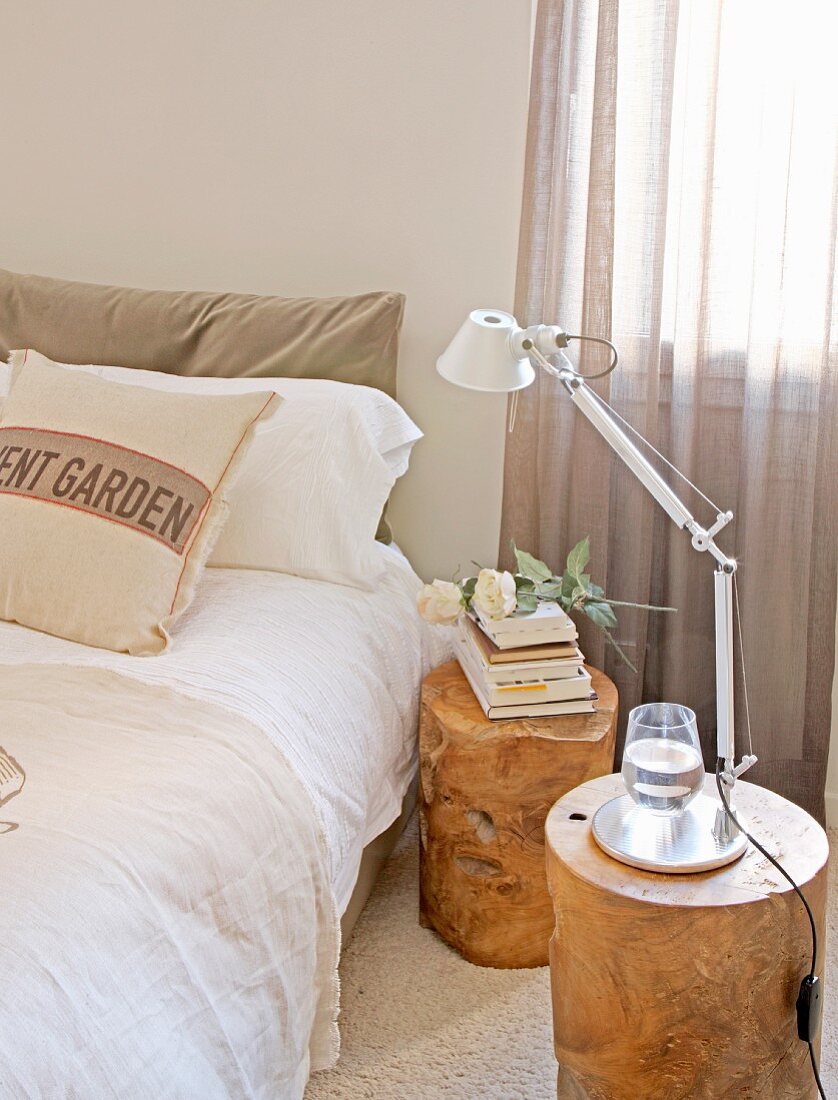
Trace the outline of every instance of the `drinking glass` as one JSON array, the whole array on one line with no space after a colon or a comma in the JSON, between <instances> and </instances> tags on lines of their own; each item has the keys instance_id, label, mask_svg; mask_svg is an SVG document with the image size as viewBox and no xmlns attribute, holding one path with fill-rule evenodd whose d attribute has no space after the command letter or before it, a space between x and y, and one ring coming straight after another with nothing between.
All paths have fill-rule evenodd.
<instances>
[{"instance_id":1,"label":"drinking glass","mask_svg":"<svg viewBox=\"0 0 838 1100\"><path fill-rule=\"evenodd\" d=\"M703 788L705 774L695 714L691 709L680 704L652 703L636 707L630 713L622 766L622 777L628 792L638 805L658 816L676 816L682 813Z\"/></svg>"}]
</instances>

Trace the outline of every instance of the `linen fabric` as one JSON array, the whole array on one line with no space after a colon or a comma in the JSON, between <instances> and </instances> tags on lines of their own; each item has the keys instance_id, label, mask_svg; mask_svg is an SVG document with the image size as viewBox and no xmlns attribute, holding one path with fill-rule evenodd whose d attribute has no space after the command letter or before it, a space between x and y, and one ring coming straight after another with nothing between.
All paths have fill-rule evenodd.
<instances>
[{"instance_id":1,"label":"linen fabric","mask_svg":"<svg viewBox=\"0 0 838 1100\"><path fill-rule=\"evenodd\" d=\"M373 292L355 296L323 298L291 298L212 292L154 291L76 282L0 270L0 359L6 359L13 348L34 347L55 361L74 363L105 363L188 376L249 377L322 377L379 388L395 398L398 337L404 309L404 296L394 292Z\"/></svg>"},{"instance_id":2,"label":"linen fabric","mask_svg":"<svg viewBox=\"0 0 838 1100\"><path fill-rule=\"evenodd\" d=\"M26 785L1 814L19 827L1 838L8 886L17 899L0 936L6 995L0 1007L0 1078L23 1096L60 1094L71 1081L80 1095L227 1100L230 1096L300 1098L308 1071L328 1067L336 1059L337 921L351 894L364 846L395 820L415 768L420 681L426 672L449 656L448 632L423 623L414 604L421 582L397 549L378 545L387 573L375 593L261 571L211 569L179 626L177 644L152 662L100 650L0 621L0 717L4 748L26 771Z\"/></svg>"},{"instance_id":3,"label":"linen fabric","mask_svg":"<svg viewBox=\"0 0 838 1100\"><path fill-rule=\"evenodd\" d=\"M34 351L13 356L12 386L0 414L0 617L93 646L142 655L158 653L166 647L172 625L191 601L200 572L227 514L227 492L250 443L256 423L273 410L280 400L272 391L229 396L171 395L121 385L59 367Z\"/></svg>"},{"instance_id":4,"label":"linen fabric","mask_svg":"<svg viewBox=\"0 0 838 1100\"><path fill-rule=\"evenodd\" d=\"M310 800L286 759L258 727L226 708L98 668L0 663L0 719L4 750L26 777L21 791L3 806L3 821L17 827L1 834L4 889L13 900L0 914L0 956L4 993L0 1015L0 1074L4 1097L93 1097L227 1100L231 1097L300 1099L310 1070L331 1066L337 1057L339 927L329 880L324 838Z\"/></svg>"},{"instance_id":5,"label":"linen fabric","mask_svg":"<svg viewBox=\"0 0 838 1100\"><path fill-rule=\"evenodd\" d=\"M294 298L210 292L150 291L18 274L0 269L0 361L16 348L33 347L56 361L77 364L100 363L187 376L325 378L378 388L395 399L398 343L405 303L404 295L391 291L325 298ZM383 513L375 537L388 544L393 535Z\"/></svg>"},{"instance_id":6,"label":"linen fabric","mask_svg":"<svg viewBox=\"0 0 838 1100\"><path fill-rule=\"evenodd\" d=\"M406 472L412 446L423 434L394 400L377 389L320 379L244 379L182 378L156 372L106 366L67 366L68 370L89 372L108 380L175 394L240 394L269 389L281 396L282 404L275 416L259 422L229 497L230 514L207 564L238 568L266 569L370 589L378 582L382 568L375 542L379 518L396 480Z\"/></svg>"},{"instance_id":7,"label":"linen fabric","mask_svg":"<svg viewBox=\"0 0 838 1100\"><path fill-rule=\"evenodd\" d=\"M309 794L326 837L329 878L339 912L343 913L354 885L364 847L396 819L415 768L420 683L425 674L451 656L450 630L424 624L414 604L422 583L397 548L376 545L386 571L374 592L276 573L220 569L207 569L194 601L178 624L176 643L153 661L88 647L0 621L0 664L59 664L105 669L222 706L259 727L286 757ZM213 833L200 832L212 844Z\"/></svg>"},{"instance_id":8,"label":"linen fabric","mask_svg":"<svg viewBox=\"0 0 838 1100\"><path fill-rule=\"evenodd\" d=\"M738 583L756 768L746 776L798 803L823 822L834 660L838 548L835 269L838 210L832 40L819 17L807 23L805 47L790 49L785 23L761 20L753 5L663 4L639 0L594 5L575 0L541 0L538 8L515 313L521 324L558 323L570 332L609 337L620 350L620 366L593 387L718 505L735 513L734 524L718 536L720 547L739 560ZM714 766L716 736L712 564L694 550L551 379L544 372L520 397L514 432L507 439L500 557L507 564L512 540L559 568L571 545L590 534L593 576L613 598L678 607L677 615L619 609L619 641L639 670L639 677L620 664L590 624L580 625L582 650L618 683L623 717L641 700L674 699L697 711L707 765ZM715 509L676 479L674 483L706 527L716 521ZM575 345L584 374L600 369L605 360L589 346ZM738 708L737 744L746 750L745 713Z\"/></svg>"}]
</instances>

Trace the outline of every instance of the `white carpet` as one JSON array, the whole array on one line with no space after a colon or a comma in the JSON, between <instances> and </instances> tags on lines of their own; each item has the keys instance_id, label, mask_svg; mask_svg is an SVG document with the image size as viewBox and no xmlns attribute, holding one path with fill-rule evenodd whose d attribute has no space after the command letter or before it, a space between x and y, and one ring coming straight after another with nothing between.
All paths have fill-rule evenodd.
<instances>
[{"instance_id":1,"label":"white carpet","mask_svg":"<svg viewBox=\"0 0 838 1100\"><path fill-rule=\"evenodd\" d=\"M556 1067L552 1051L548 969L508 971L479 968L467 963L432 932L418 926L418 862L415 818L383 873L342 959L342 1057L336 1070L312 1077L304 1100L555 1100ZM830 869L825 1017L821 1072L827 1095L838 1100L838 1010L832 990L838 977L838 907L834 864ZM838 831L830 830L831 847L838 844Z\"/></svg>"}]
</instances>

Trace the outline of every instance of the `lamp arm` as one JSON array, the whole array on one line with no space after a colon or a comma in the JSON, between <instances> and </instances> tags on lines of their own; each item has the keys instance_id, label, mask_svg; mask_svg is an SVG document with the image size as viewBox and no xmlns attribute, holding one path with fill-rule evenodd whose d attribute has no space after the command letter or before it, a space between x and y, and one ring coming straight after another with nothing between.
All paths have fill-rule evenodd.
<instances>
[{"instance_id":1,"label":"lamp arm","mask_svg":"<svg viewBox=\"0 0 838 1100\"><path fill-rule=\"evenodd\" d=\"M533 357L561 381L576 406L622 460L678 527L690 533L692 545L697 551L709 552L716 562L715 579L715 622L717 721L717 755L725 761L724 776L730 787L738 775L756 762L756 757L747 755L739 766L735 767L734 719L733 634L733 580L737 567L736 561L723 553L716 544L714 536L733 519L732 512L719 513L714 524L708 530L701 526L685 504L642 454L634 443L592 393L582 377L572 370L553 367L537 352Z\"/></svg>"},{"instance_id":2,"label":"lamp arm","mask_svg":"<svg viewBox=\"0 0 838 1100\"><path fill-rule=\"evenodd\" d=\"M725 555L715 543L714 536L733 519L732 512L719 513L715 522L709 530L702 527L685 504L642 454L634 443L597 399L582 378L570 370L559 370L558 375L575 404L679 528L689 531L695 550L709 552L721 568L731 573L736 571L736 562Z\"/></svg>"}]
</instances>

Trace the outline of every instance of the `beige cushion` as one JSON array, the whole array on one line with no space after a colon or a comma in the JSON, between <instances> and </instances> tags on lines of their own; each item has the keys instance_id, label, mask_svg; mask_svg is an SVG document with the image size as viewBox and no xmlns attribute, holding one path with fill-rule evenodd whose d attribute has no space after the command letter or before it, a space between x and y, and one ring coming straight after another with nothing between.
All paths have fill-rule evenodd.
<instances>
[{"instance_id":1,"label":"beige cushion","mask_svg":"<svg viewBox=\"0 0 838 1100\"><path fill-rule=\"evenodd\" d=\"M228 293L151 291L67 281L0 270L0 361L16 348L32 347L58 362L76 364L105 363L187 376L246 377L315 377L373 386L395 397L398 338L405 298L396 292L374 292L352 297L312 298L284 298Z\"/></svg>"},{"instance_id":2,"label":"beige cushion","mask_svg":"<svg viewBox=\"0 0 838 1100\"><path fill-rule=\"evenodd\" d=\"M0 270L0 362L15 348L33 347L57 362L76 364L102 363L188 376L324 378L374 387L395 398L398 337L404 310L404 296L394 292L374 292L351 297L287 298L225 293L150 291L61 280ZM390 542L389 529L383 519L376 538Z\"/></svg>"},{"instance_id":3,"label":"beige cushion","mask_svg":"<svg viewBox=\"0 0 838 1100\"><path fill-rule=\"evenodd\" d=\"M273 393L215 396L172 394L122 384L65 370L32 351L13 355L12 387L0 414L0 617L93 646L145 656L165 650L172 625L191 601L200 572L227 515L226 494L247 449L256 423L274 411L281 399Z\"/></svg>"}]
</instances>

